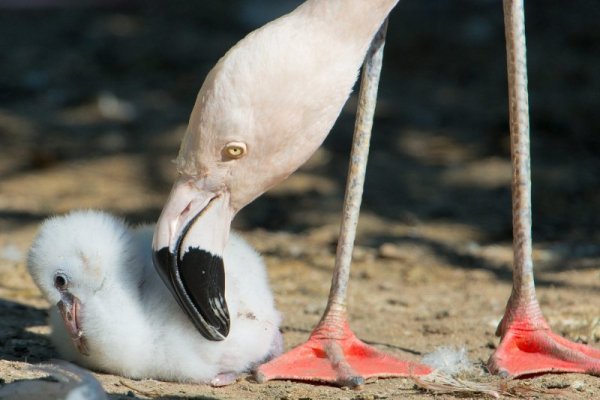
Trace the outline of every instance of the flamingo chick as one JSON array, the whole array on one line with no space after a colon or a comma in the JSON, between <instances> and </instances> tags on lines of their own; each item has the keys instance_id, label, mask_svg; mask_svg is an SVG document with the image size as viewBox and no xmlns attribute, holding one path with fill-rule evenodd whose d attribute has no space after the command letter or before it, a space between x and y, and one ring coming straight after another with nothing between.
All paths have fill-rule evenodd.
<instances>
[{"instance_id":1,"label":"flamingo chick","mask_svg":"<svg viewBox=\"0 0 600 400\"><path fill-rule=\"evenodd\" d=\"M264 265L258 254L240 237L233 234L224 250L224 256L227 267L226 298L231 318L231 329L227 339L220 342L206 340L182 311L161 280L152 264L151 245L154 226L130 228L122 221L108 214L95 211L78 211L63 216L51 218L43 223L29 253L28 268L34 280L50 303L58 305L49 311L53 342L62 356L84 366L133 378L152 378L173 381L189 381L219 385L231 383L241 373L282 352L282 339L279 331L280 315L275 308Z\"/></svg>"}]
</instances>

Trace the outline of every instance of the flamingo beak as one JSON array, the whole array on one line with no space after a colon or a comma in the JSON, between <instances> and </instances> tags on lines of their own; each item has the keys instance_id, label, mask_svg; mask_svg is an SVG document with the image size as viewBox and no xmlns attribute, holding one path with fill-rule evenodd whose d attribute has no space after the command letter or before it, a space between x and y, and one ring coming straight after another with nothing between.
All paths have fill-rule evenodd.
<instances>
[{"instance_id":1,"label":"flamingo beak","mask_svg":"<svg viewBox=\"0 0 600 400\"><path fill-rule=\"evenodd\" d=\"M235 213L230 206L228 191L223 190L217 191L207 189L204 180L196 181L177 181L173 188L156 226L153 243L153 254L154 264L164 282L202 335L208 340L219 341L224 340L229 333L230 321L225 295L225 275L223 259L223 252L228 239L231 222Z\"/></svg>"},{"instance_id":2,"label":"flamingo beak","mask_svg":"<svg viewBox=\"0 0 600 400\"><path fill-rule=\"evenodd\" d=\"M79 352L84 355L89 355L87 344L81 325L79 314L81 306L79 299L68 291L65 290L60 292L61 299L58 301L57 306L62 318L68 333L72 340L74 345Z\"/></svg>"}]
</instances>

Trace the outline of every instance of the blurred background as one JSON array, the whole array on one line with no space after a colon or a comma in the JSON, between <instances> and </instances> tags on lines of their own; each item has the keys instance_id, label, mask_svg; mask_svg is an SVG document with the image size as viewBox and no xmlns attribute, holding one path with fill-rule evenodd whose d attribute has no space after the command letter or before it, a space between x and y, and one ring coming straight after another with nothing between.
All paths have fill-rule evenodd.
<instances>
[{"instance_id":1,"label":"blurred background","mask_svg":"<svg viewBox=\"0 0 600 400\"><path fill-rule=\"evenodd\" d=\"M215 1L53 0L0 0L0 226L5 232L55 213L82 207L107 207L134 221L155 221L174 177L170 160L174 158L196 95L208 70L226 50L251 30L295 7L300 1L246 0ZM504 44L501 7L496 0L428 1L403 1L398 5L391 18L364 203L365 212L397 224L416 224L429 221L450 221L476 227L484 241L510 241L510 176ZM536 242L555 241L597 242L600 237L600 49L600 3L594 0L560 2L526 1L532 129L534 229ZM322 148L292 181L257 200L238 216L237 227L297 232L337 221L342 198L355 106L354 96Z\"/></svg>"},{"instance_id":2,"label":"blurred background","mask_svg":"<svg viewBox=\"0 0 600 400\"><path fill-rule=\"evenodd\" d=\"M174 180L174 160L198 91L208 71L228 49L250 31L294 8L300 1L280 0L0 0L0 316L0 380L9 382L25 363L57 357L47 338L46 311L49 306L26 273L26 254L39 224L45 217L79 208L101 208L137 223L156 221ZM494 332L510 291L512 268L510 190L511 173L508 129L506 68L502 8L499 0L402 0L392 12L350 289L350 319L358 336L386 345L385 350L412 359L443 344L466 345L475 361L485 362L497 342ZM534 258L540 302L554 329L568 338L597 346L600 341L599 303L600 254L600 2L596 0L547 1L527 0L526 5L532 144ZM301 170L241 211L234 223L265 257L278 306L285 317L283 327L287 347L303 342L323 311L331 277L357 98L353 95L324 145ZM383 382L370 387L381 398L406 398L393 380L382 395ZM279 398L273 387L241 384L266 392L265 398ZM324 387L313 388L325 398L335 397Z\"/></svg>"},{"instance_id":3,"label":"blurred background","mask_svg":"<svg viewBox=\"0 0 600 400\"><path fill-rule=\"evenodd\" d=\"M169 160L174 158L197 92L208 70L226 50L251 30L295 7L301 1L132 1L0 0L0 227L6 229L76 207L93 207L100 198L117 192L116 185L130 186L124 196L115 196L109 206L135 221L155 221L174 177ZM496 0L428 1L402 1L392 13L364 203L365 211L404 225L439 219L469 224L484 232L486 240L510 240L509 152L504 44L501 7ZM534 192L534 228L536 241L597 242L600 237L600 49L600 3L593 0L554 2L527 0L527 16ZM297 231L335 220L340 208L355 106L353 97L321 150L302 171L308 180L268 194L239 214L238 227ZM93 178L96 169L106 176L104 180Z\"/></svg>"}]
</instances>

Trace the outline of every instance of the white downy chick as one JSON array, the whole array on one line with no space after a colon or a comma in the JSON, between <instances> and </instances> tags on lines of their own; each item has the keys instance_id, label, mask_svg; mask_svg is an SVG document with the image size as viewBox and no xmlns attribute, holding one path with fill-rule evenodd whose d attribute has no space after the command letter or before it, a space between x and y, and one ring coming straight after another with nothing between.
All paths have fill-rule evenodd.
<instances>
[{"instance_id":1,"label":"white downy chick","mask_svg":"<svg viewBox=\"0 0 600 400\"><path fill-rule=\"evenodd\" d=\"M282 352L282 339L279 331L280 315L275 308L264 264L253 248L237 235L232 235L223 254L226 272L226 300L231 314L231 329L226 339L219 342L206 340L188 319L162 281L152 265L151 252L153 225L130 229L120 220L108 214L95 211L79 211L49 219L43 223L29 253L28 266L31 275L50 303L59 306L51 308L50 321L53 342L63 357L87 367L133 378L150 378L221 385L231 383L237 375Z\"/></svg>"}]
</instances>

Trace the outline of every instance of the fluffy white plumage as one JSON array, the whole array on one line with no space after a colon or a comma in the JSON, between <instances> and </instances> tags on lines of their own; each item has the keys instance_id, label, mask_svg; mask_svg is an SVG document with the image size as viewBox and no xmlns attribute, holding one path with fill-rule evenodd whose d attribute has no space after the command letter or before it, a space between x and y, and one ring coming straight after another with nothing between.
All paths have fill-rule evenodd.
<instances>
[{"instance_id":1,"label":"fluffy white plumage","mask_svg":"<svg viewBox=\"0 0 600 400\"><path fill-rule=\"evenodd\" d=\"M282 339L279 331L280 315L275 308L264 265L260 257L245 241L235 234L231 236L224 253L226 273L226 297L231 317L231 329L227 338L220 342L208 341L200 335L176 302L153 267L151 257L152 226L130 229L120 220L108 214L95 211L78 211L59 217L51 218L43 223L29 253L28 266L33 278L51 304L56 304L61 298L54 284L57 271L68 278L68 291L79 299L81 306L79 313L80 323L90 355L86 357L77 351L56 307L52 307L50 315L53 342L63 357L88 367L134 378L152 378L175 381L188 381L218 384L225 384L233 377L282 351Z\"/></svg>"},{"instance_id":2,"label":"fluffy white plumage","mask_svg":"<svg viewBox=\"0 0 600 400\"><path fill-rule=\"evenodd\" d=\"M456 375L464 371L470 370L473 366L468 357L467 351L465 347L462 347L457 349L450 347L443 346L437 348L432 352L425 355L422 360L424 364L428 365L435 370L441 371L450 375Z\"/></svg>"}]
</instances>

